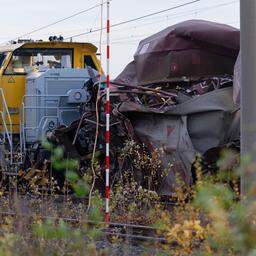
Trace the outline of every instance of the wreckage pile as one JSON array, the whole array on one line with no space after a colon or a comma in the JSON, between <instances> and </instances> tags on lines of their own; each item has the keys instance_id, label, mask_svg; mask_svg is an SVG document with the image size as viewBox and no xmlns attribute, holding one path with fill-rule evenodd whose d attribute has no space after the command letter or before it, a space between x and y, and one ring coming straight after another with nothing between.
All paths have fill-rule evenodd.
<instances>
[{"instance_id":1,"label":"wreckage pile","mask_svg":"<svg viewBox=\"0 0 256 256\"><path fill-rule=\"evenodd\" d=\"M164 30L141 41L135 54L134 59L112 83L111 94L112 98L111 141L111 181L117 182L124 172L132 173L140 187L154 179L157 186L151 189L156 191L160 196L168 196L174 194L178 175L187 185L191 185L195 179L192 169L193 164L198 154L205 156L206 166L210 164L214 165L220 150L226 147L239 150L239 109L233 100L233 78L234 68L239 52L239 30L229 26L201 20L191 20L169 27ZM85 112L82 118L68 127L61 127L55 131L51 139L55 144L63 146L66 150L66 157L80 160L79 172L82 176L92 167L91 160L93 155L97 157L96 187L104 192L104 142L105 121L104 110L105 94L96 85L93 89L93 107ZM98 127L96 146L95 149L95 127ZM37 167L42 163L40 158L37 162Z\"/></svg>"},{"instance_id":2,"label":"wreckage pile","mask_svg":"<svg viewBox=\"0 0 256 256\"><path fill-rule=\"evenodd\" d=\"M117 105L115 110L124 115L130 120L137 141L144 144L149 152L160 150L160 157L163 169L167 170L167 176L161 180L158 192L162 195L169 195L175 191L176 177L181 177L189 186L193 181L192 165L198 154L205 156L206 164L212 164L218 157L222 148L229 147L239 150L239 110L233 101L233 80L234 68L239 52L239 42L240 34L239 30L229 26L206 21L192 20L177 24L141 41L132 61L113 82L114 87L118 86L118 90L130 90L125 95L121 94L119 99L121 103ZM211 152L215 152L214 157Z\"/></svg>"}]
</instances>

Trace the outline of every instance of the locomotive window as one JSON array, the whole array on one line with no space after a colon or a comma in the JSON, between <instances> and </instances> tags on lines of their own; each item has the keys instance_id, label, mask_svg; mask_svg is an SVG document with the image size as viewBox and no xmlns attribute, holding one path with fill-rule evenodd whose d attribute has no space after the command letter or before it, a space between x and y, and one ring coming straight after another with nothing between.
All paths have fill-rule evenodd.
<instances>
[{"instance_id":1,"label":"locomotive window","mask_svg":"<svg viewBox=\"0 0 256 256\"><path fill-rule=\"evenodd\" d=\"M94 69L97 70L97 68L91 56L89 55L85 55L84 58L84 67L87 68L85 67L89 66Z\"/></svg>"},{"instance_id":2,"label":"locomotive window","mask_svg":"<svg viewBox=\"0 0 256 256\"><path fill-rule=\"evenodd\" d=\"M40 69L38 67L52 68L73 67L73 49L17 49L13 54L13 56L6 70L5 69L5 74L26 74L34 70Z\"/></svg>"},{"instance_id":3,"label":"locomotive window","mask_svg":"<svg viewBox=\"0 0 256 256\"><path fill-rule=\"evenodd\" d=\"M7 54L5 53L0 53L0 68L3 66L5 58L6 58Z\"/></svg>"}]
</instances>

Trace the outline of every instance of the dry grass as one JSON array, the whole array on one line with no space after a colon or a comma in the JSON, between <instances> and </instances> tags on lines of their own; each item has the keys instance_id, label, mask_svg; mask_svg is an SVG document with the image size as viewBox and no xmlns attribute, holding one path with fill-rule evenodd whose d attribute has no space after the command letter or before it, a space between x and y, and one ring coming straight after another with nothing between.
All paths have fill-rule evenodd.
<instances>
[{"instance_id":1,"label":"dry grass","mask_svg":"<svg viewBox=\"0 0 256 256\"><path fill-rule=\"evenodd\" d=\"M235 170L231 171L228 161L235 159L233 153L226 154L219 162L219 172L214 176L202 176L200 160L195 164L198 180L194 186L190 187L185 186L184 182L177 177L177 186L175 201L175 206L167 207L161 201L156 192L158 186L159 168L158 154L154 152L153 159L134 143L130 142L125 145L122 157L131 159L134 167L133 172L129 170L123 171L112 188L111 201L111 217L113 222L131 223L151 226L156 228L157 234L151 233L147 235L155 235L165 238L167 242L163 243L154 241L145 245L147 249L136 253L141 255L254 255L256 246L254 239L256 235L256 204L246 200L243 205L239 201L239 190L236 182ZM92 198L92 207L87 215L87 200L80 197L88 192L91 184L91 179L89 173L82 180L71 171L67 176L68 185L79 193L80 199L72 199L71 195L66 194L62 196L42 194L21 196L12 196L2 193L0 200L2 215L0 229L0 255L118 255L116 251L123 252L119 255L133 255L128 248L135 242L116 236L108 236L104 231L106 227L102 222L104 215L104 201L95 189ZM151 178L149 182L138 180L141 174ZM69 221L63 217L75 219L77 221ZM123 243L122 250L118 246ZM91 220L95 225L88 224ZM252 188L252 194L256 191Z\"/></svg>"}]
</instances>

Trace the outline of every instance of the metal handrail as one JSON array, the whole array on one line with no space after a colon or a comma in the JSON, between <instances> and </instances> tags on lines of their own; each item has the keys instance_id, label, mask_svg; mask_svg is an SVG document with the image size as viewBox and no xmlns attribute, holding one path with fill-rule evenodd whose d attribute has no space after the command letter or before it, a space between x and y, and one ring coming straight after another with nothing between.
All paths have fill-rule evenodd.
<instances>
[{"instance_id":1,"label":"metal handrail","mask_svg":"<svg viewBox=\"0 0 256 256\"><path fill-rule=\"evenodd\" d=\"M25 155L26 148L25 147L24 129L23 121L24 117L23 109L24 105L24 103L22 103L22 107L20 107L20 119L19 117L20 121L20 148L21 162L23 162Z\"/></svg>"},{"instance_id":2,"label":"metal handrail","mask_svg":"<svg viewBox=\"0 0 256 256\"><path fill-rule=\"evenodd\" d=\"M7 141L8 139L10 153L11 159L11 165L13 162L13 142L12 138L13 132L13 126L11 118L6 101L4 94L4 92L2 88L0 88L0 91L2 103L2 111L0 111L1 116L2 120L2 126L4 129L4 142L7 135ZM6 119L6 114L9 122L7 126ZM9 125L9 130L8 128Z\"/></svg>"},{"instance_id":3,"label":"metal handrail","mask_svg":"<svg viewBox=\"0 0 256 256\"><path fill-rule=\"evenodd\" d=\"M6 122L4 122L4 115L3 111L0 111L0 114L3 121L3 123L5 130L9 130L7 128ZM12 145L12 141L11 136L9 133L6 133L9 144ZM11 153L12 155L12 150Z\"/></svg>"},{"instance_id":4,"label":"metal handrail","mask_svg":"<svg viewBox=\"0 0 256 256\"><path fill-rule=\"evenodd\" d=\"M5 109L4 113L6 113L8 118L10 129L11 136L13 134L13 130L12 126L13 126L9 110L8 109L8 108L4 94L3 90L4 89L0 88L1 97L4 104L4 111Z\"/></svg>"},{"instance_id":5,"label":"metal handrail","mask_svg":"<svg viewBox=\"0 0 256 256\"><path fill-rule=\"evenodd\" d=\"M25 119L24 106L25 106L23 102L22 102L20 110L20 150L22 161L25 156L26 151L25 134L24 125Z\"/></svg>"}]
</instances>

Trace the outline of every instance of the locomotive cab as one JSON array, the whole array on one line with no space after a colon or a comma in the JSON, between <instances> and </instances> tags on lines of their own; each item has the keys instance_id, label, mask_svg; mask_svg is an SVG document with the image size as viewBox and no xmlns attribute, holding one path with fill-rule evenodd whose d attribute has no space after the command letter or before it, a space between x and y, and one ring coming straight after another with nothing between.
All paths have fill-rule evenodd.
<instances>
[{"instance_id":1,"label":"locomotive cab","mask_svg":"<svg viewBox=\"0 0 256 256\"><path fill-rule=\"evenodd\" d=\"M2 106L6 100L7 111L10 116L11 122L7 119L5 120L8 128L12 123L12 133L16 134L20 134L20 125L21 115L20 110L22 106L23 99L26 93L26 77L33 72L39 71L43 69L59 69L64 68L81 69L89 66L100 73L102 72L100 64L96 56L97 49L94 45L87 43L77 43L69 42L54 41L50 42L30 42L13 44L6 46L0 48L0 78L1 100Z\"/></svg>"}]
</instances>

